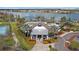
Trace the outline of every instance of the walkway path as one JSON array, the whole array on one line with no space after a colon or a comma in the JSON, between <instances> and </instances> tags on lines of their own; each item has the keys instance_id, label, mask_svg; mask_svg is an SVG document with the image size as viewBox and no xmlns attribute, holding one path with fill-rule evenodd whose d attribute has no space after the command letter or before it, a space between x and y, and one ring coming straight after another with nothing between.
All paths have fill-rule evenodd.
<instances>
[{"instance_id":1,"label":"walkway path","mask_svg":"<svg viewBox=\"0 0 79 59\"><path fill-rule=\"evenodd\" d=\"M14 46L15 50L21 50L21 48L19 48L20 44L14 32L12 33L13 37L14 41L15 41L15 45Z\"/></svg>"},{"instance_id":2,"label":"walkway path","mask_svg":"<svg viewBox=\"0 0 79 59\"><path fill-rule=\"evenodd\" d=\"M32 51L49 51L49 47L47 46L52 45L52 47L54 47L54 43L50 44L44 44L38 40L37 40L36 44L32 49Z\"/></svg>"}]
</instances>

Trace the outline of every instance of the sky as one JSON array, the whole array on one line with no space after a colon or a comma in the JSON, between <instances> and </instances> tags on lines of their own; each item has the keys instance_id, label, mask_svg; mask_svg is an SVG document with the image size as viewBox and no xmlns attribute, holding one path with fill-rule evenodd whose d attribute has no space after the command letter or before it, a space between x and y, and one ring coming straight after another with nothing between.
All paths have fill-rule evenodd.
<instances>
[{"instance_id":1,"label":"sky","mask_svg":"<svg viewBox=\"0 0 79 59\"><path fill-rule=\"evenodd\" d=\"M0 7L0 9L79 9L79 7Z\"/></svg>"},{"instance_id":2,"label":"sky","mask_svg":"<svg viewBox=\"0 0 79 59\"><path fill-rule=\"evenodd\" d=\"M0 7L79 7L79 1L77 0L0 0Z\"/></svg>"}]
</instances>

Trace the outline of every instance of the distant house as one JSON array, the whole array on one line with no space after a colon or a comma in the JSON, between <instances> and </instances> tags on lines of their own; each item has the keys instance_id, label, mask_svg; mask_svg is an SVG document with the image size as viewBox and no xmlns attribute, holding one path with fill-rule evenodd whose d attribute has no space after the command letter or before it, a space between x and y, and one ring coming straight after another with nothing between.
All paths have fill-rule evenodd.
<instances>
[{"instance_id":1,"label":"distant house","mask_svg":"<svg viewBox=\"0 0 79 59\"><path fill-rule=\"evenodd\" d=\"M58 24L52 23L50 24L48 24L49 31L57 33L55 32L58 32L60 30L60 26Z\"/></svg>"},{"instance_id":2,"label":"distant house","mask_svg":"<svg viewBox=\"0 0 79 59\"><path fill-rule=\"evenodd\" d=\"M70 31L71 27L73 27L73 24L69 22L65 22L67 23L64 23L63 28L65 31Z\"/></svg>"}]
</instances>

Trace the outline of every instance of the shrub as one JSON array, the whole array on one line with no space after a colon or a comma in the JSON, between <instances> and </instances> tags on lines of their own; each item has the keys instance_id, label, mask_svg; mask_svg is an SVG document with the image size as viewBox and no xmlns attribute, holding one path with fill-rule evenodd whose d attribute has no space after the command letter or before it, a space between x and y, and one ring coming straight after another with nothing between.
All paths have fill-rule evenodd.
<instances>
[{"instance_id":1,"label":"shrub","mask_svg":"<svg viewBox=\"0 0 79 59\"><path fill-rule=\"evenodd\" d=\"M36 44L36 40L29 40L29 43L33 45Z\"/></svg>"},{"instance_id":2,"label":"shrub","mask_svg":"<svg viewBox=\"0 0 79 59\"><path fill-rule=\"evenodd\" d=\"M57 51L57 49L52 47L50 44L49 47L50 51Z\"/></svg>"},{"instance_id":3,"label":"shrub","mask_svg":"<svg viewBox=\"0 0 79 59\"><path fill-rule=\"evenodd\" d=\"M49 42L49 40L43 40L44 45L45 44L48 44Z\"/></svg>"}]
</instances>

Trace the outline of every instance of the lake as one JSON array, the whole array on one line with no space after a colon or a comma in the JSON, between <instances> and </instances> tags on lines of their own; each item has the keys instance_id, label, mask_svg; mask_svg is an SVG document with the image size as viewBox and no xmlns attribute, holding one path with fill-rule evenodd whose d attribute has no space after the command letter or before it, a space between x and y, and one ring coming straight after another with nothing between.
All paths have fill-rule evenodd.
<instances>
[{"instance_id":1,"label":"lake","mask_svg":"<svg viewBox=\"0 0 79 59\"><path fill-rule=\"evenodd\" d=\"M25 18L32 19L38 16L44 16L44 17L49 19L51 17L55 17L55 19L59 19L64 16L68 17L66 18L71 18L73 20L79 20L79 13L75 13L67 14L59 14L47 13L40 13L28 12L6 12L9 14L13 14L15 16L20 15L20 16Z\"/></svg>"},{"instance_id":2,"label":"lake","mask_svg":"<svg viewBox=\"0 0 79 59\"><path fill-rule=\"evenodd\" d=\"M8 34L7 32L8 30L8 26L0 26L0 36L4 36Z\"/></svg>"}]
</instances>

